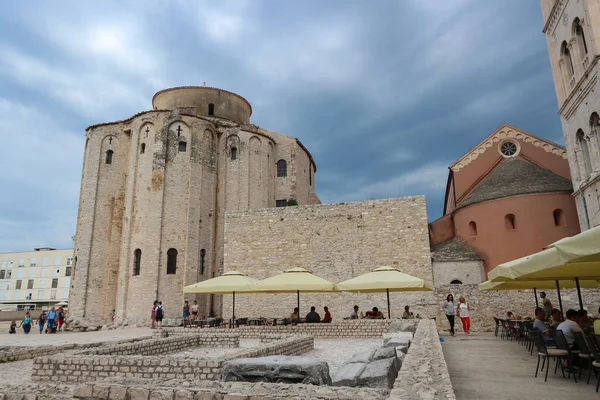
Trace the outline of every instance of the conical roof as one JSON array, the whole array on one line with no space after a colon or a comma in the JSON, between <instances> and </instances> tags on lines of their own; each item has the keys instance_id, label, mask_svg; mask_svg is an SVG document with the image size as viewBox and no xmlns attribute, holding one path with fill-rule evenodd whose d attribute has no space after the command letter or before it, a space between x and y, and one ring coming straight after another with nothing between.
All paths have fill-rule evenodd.
<instances>
[{"instance_id":1,"label":"conical roof","mask_svg":"<svg viewBox=\"0 0 600 400\"><path fill-rule=\"evenodd\" d=\"M480 202L519 195L539 193L566 192L569 193L573 191L572 184L570 180L556 174L549 170L518 158L509 158L496 167L480 182L478 186L459 203L457 207L462 207Z\"/></svg>"}]
</instances>

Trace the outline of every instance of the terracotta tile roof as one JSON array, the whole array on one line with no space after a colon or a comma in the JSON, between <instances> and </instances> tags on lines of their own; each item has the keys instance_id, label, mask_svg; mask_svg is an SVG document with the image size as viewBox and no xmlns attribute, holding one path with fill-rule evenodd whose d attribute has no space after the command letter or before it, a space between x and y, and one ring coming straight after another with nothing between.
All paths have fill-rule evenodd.
<instances>
[{"instance_id":1,"label":"terracotta tile roof","mask_svg":"<svg viewBox=\"0 0 600 400\"><path fill-rule=\"evenodd\" d=\"M471 261L482 260L482 257L478 255L475 251L462 242L459 238L455 237L455 238L448 240L437 245L432 248L431 253L433 261Z\"/></svg>"},{"instance_id":2,"label":"terracotta tile roof","mask_svg":"<svg viewBox=\"0 0 600 400\"><path fill-rule=\"evenodd\" d=\"M478 186L459 203L457 208L489 200L527 194L561 192L571 193L573 190L572 184L570 180L556 174L547 169L517 158L509 158L504 161L495 168L480 182Z\"/></svg>"}]
</instances>

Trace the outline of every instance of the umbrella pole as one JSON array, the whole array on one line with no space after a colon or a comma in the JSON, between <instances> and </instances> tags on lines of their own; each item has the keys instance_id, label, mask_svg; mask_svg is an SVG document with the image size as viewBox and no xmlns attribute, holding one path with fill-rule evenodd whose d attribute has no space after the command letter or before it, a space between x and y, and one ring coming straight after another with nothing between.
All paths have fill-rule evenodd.
<instances>
[{"instance_id":1,"label":"umbrella pole","mask_svg":"<svg viewBox=\"0 0 600 400\"><path fill-rule=\"evenodd\" d=\"M389 289L386 289L387 297L388 316L388 319L391 319L390 304Z\"/></svg>"},{"instance_id":2,"label":"umbrella pole","mask_svg":"<svg viewBox=\"0 0 600 400\"><path fill-rule=\"evenodd\" d=\"M235 316L235 291L232 292L233 296L232 314L232 328L235 328L236 321Z\"/></svg>"},{"instance_id":3,"label":"umbrella pole","mask_svg":"<svg viewBox=\"0 0 600 400\"><path fill-rule=\"evenodd\" d=\"M298 315L298 319L300 322L300 293L298 289L297 294L297 301Z\"/></svg>"},{"instance_id":4,"label":"umbrella pole","mask_svg":"<svg viewBox=\"0 0 600 400\"><path fill-rule=\"evenodd\" d=\"M536 303L536 308L539 307L538 299L537 295L537 291L535 287L532 289L534 290L534 294Z\"/></svg>"},{"instance_id":5,"label":"umbrella pole","mask_svg":"<svg viewBox=\"0 0 600 400\"><path fill-rule=\"evenodd\" d=\"M556 281L556 285L558 298L560 310L561 312L561 316L563 313L563 309L562 302L561 298L560 289L559 281L557 279Z\"/></svg>"},{"instance_id":6,"label":"umbrella pole","mask_svg":"<svg viewBox=\"0 0 600 400\"><path fill-rule=\"evenodd\" d=\"M577 276L575 279L577 290L578 298L581 311L582 309L583 311L583 304L582 299L580 286L579 282L579 278Z\"/></svg>"}]
</instances>

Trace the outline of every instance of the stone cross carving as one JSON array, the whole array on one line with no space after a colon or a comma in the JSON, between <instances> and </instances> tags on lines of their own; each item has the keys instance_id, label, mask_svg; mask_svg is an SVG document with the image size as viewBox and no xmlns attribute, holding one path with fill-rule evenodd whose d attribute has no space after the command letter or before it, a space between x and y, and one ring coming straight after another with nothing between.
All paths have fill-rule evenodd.
<instances>
[{"instance_id":1,"label":"stone cross carving","mask_svg":"<svg viewBox=\"0 0 600 400\"><path fill-rule=\"evenodd\" d=\"M177 129L178 137L180 136L181 130L181 126L179 125Z\"/></svg>"},{"instance_id":2,"label":"stone cross carving","mask_svg":"<svg viewBox=\"0 0 600 400\"><path fill-rule=\"evenodd\" d=\"M148 126L145 132L145 136L147 139L149 132L149 128Z\"/></svg>"}]
</instances>

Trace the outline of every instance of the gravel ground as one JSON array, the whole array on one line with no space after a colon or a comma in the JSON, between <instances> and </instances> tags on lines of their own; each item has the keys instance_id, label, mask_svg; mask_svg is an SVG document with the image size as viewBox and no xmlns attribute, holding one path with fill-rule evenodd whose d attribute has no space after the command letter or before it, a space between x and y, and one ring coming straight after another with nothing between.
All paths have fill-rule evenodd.
<instances>
[{"instance_id":1,"label":"gravel ground","mask_svg":"<svg viewBox=\"0 0 600 400\"><path fill-rule=\"evenodd\" d=\"M2 377L2 382L13 385L19 385L26 384L31 382L31 378L33 362L33 358L28 360L24 360L6 363L0 363L0 377Z\"/></svg>"},{"instance_id":2,"label":"gravel ground","mask_svg":"<svg viewBox=\"0 0 600 400\"><path fill-rule=\"evenodd\" d=\"M302 356L324 361L329 364L330 376L333 376L340 366L355 354L363 351L377 348L383 345L383 339L314 339L314 350L303 354Z\"/></svg>"},{"instance_id":3,"label":"gravel ground","mask_svg":"<svg viewBox=\"0 0 600 400\"><path fill-rule=\"evenodd\" d=\"M186 358L196 358L208 360L215 359L231 354L236 353L243 349L248 349L259 346L260 342L259 339L240 339L240 348L221 348L203 347L191 348L180 352L169 354L169 357Z\"/></svg>"}]
</instances>

